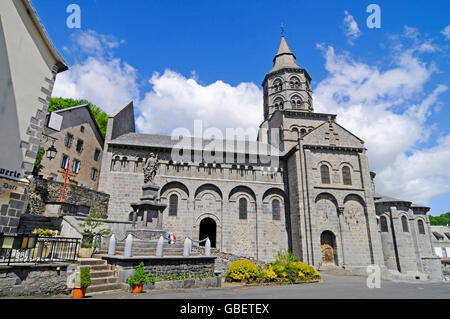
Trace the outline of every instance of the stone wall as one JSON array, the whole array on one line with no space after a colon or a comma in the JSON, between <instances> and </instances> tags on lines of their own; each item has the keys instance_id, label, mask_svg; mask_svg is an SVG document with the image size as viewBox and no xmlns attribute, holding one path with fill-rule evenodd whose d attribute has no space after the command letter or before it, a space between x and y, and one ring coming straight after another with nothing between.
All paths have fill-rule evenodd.
<instances>
[{"instance_id":1,"label":"stone wall","mask_svg":"<svg viewBox=\"0 0 450 319\"><path fill-rule=\"evenodd\" d=\"M27 194L27 186L25 183L8 180L0 177L0 233L9 234L16 234L20 218L27 204L28 199Z\"/></svg>"},{"instance_id":2,"label":"stone wall","mask_svg":"<svg viewBox=\"0 0 450 319\"><path fill-rule=\"evenodd\" d=\"M133 275L135 270L139 267L140 262L144 262L144 267L148 276L153 276L180 275L185 274L194 276L209 273L214 273L214 265L215 257L194 256L190 257L164 257L160 258L156 257L133 257L129 258L113 256L103 256L103 259L107 260L108 264L113 266L114 270L119 274L119 282L125 282L129 277Z\"/></svg>"},{"instance_id":3,"label":"stone wall","mask_svg":"<svg viewBox=\"0 0 450 319\"><path fill-rule=\"evenodd\" d=\"M34 265L12 266L0 266L0 297L37 296L64 294L68 294L72 291L67 286L67 268L68 264L54 264L50 265Z\"/></svg>"},{"instance_id":4,"label":"stone wall","mask_svg":"<svg viewBox=\"0 0 450 319\"><path fill-rule=\"evenodd\" d=\"M45 179L37 177L29 184L29 197L27 213L41 215L46 215L46 205L54 203L59 203L61 196L63 187L63 183ZM68 183L66 187L64 198L64 202L67 206L76 208L78 206L82 206L89 207L91 210L95 208L103 217L107 217L109 200L110 196L105 193L99 192L82 187L74 185Z\"/></svg>"}]
</instances>

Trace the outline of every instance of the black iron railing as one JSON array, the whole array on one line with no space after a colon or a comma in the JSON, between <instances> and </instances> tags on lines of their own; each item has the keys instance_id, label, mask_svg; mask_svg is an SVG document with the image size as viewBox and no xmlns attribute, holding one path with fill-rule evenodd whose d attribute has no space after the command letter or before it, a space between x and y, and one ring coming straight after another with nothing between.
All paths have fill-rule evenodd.
<instances>
[{"instance_id":1,"label":"black iron railing","mask_svg":"<svg viewBox=\"0 0 450 319\"><path fill-rule=\"evenodd\" d=\"M75 262L77 259L78 249L80 245L80 239L76 238L52 237L37 237L37 235L0 235L0 264L21 264L28 263L33 264L44 263L67 262Z\"/></svg>"}]
</instances>

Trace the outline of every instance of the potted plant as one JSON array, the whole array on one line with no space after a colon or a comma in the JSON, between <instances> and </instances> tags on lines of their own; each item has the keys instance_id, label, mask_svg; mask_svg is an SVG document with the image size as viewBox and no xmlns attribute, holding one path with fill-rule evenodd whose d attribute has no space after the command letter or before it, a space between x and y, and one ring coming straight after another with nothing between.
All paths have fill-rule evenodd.
<instances>
[{"instance_id":1,"label":"potted plant","mask_svg":"<svg viewBox=\"0 0 450 319\"><path fill-rule=\"evenodd\" d=\"M134 275L133 275L126 280L127 284L131 285L132 289L132 293L141 293L143 288L144 284L151 281L152 280L148 277L144 268L144 264L142 261L139 266L135 271Z\"/></svg>"},{"instance_id":2,"label":"potted plant","mask_svg":"<svg viewBox=\"0 0 450 319\"><path fill-rule=\"evenodd\" d=\"M98 230L98 228L102 226L103 222L99 220L102 217L101 214L98 214L96 209L93 209L93 211L80 226L83 228L83 236L80 249L78 255L81 258L90 258L94 251L94 240L96 236L104 236L109 235L111 231L107 228Z\"/></svg>"},{"instance_id":3,"label":"potted plant","mask_svg":"<svg viewBox=\"0 0 450 319\"><path fill-rule=\"evenodd\" d=\"M90 269L89 267L84 267L82 268L81 269L79 279L79 283L75 283L73 289L73 298L77 299L84 298L86 293L87 288L92 284L91 278Z\"/></svg>"},{"instance_id":4,"label":"potted plant","mask_svg":"<svg viewBox=\"0 0 450 319\"><path fill-rule=\"evenodd\" d=\"M41 258L47 258L50 252L50 246L48 242L40 241L32 251L32 258L34 259L38 257L40 247L42 246L42 251ZM38 228L33 230L32 234L36 234L41 238L48 238L57 236L58 232L59 231L47 229Z\"/></svg>"}]
</instances>

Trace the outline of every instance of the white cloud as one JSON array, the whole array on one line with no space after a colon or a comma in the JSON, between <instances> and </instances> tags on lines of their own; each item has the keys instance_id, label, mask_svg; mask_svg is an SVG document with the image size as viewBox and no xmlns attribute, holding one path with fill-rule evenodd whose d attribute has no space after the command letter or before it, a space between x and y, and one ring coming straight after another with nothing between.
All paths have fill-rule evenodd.
<instances>
[{"instance_id":1,"label":"white cloud","mask_svg":"<svg viewBox=\"0 0 450 319\"><path fill-rule=\"evenodd\" d=\"M353 45L353 41L359 37L360 37L362 33L361 32L356 21L355 20L353 16L348 13L348 11L344 11L345 16L344 19L344 29L345 35L348 39L349 44Z\"/></svg>"},{"instance_id":2,"label":"white cloud","mask_svg":"<svg viewBox=\"0 0 450 319\"><path fill-rule=\"evenodd\" d=\"M430 91L424 88L437 68L431 63L427 64L419 58L419 54L426 51L422 47L431 41L421 39L417 29L405 28L404 38L414 39L412 47L406 48L401 44L393 53L392 64L386 69L356 61L347 54L336 54L334 48L321 46L326 62L325 67L330 74L316 86L314 93L316 111L338 114L338 122L366 141L371 169L377 172L376 184L378 192L423 204L427 204L431 198L450 191L450 163L449 150L450 136L445 136L438 140L436 146L424 148L423 143L428 142L434 126L426 121L439 104L439 95L448 89L446 85L438 84Z\"/></svg>"},{"instance_id":3,"label":"white cloud","mask_svg":"<svg viewBox=\"0 0 450 319\"><path fill-rule=\"evenodd\" d=\"M170 133L173 129L181 127L189 129L193 133L193 126L194 120L203 120L203 128L210 127L220 128L225 136L225 128L257 128L263 119L263 109L262 92L254 83L241 83L235 87L221 81L216 82L209 85L203 85L197 82L195 72L190 79L170 70L166 70L162 75L155 72L150 81L153 87L151 91L147 93L138 107L140 114L137 120L137 126L140 131L152 133L163 132Z\"/></svg>"},{"instance_id":4,"label":"white cloud","mask_svg":"<svg viewBox=\"0 0 450 319\"><path fill-rule=\"evenodd\" d=\"M139 101L139 88L137 82L137 70L125 62L118 58L111 57L111 49L117 47L121 42L112 37L99 34L93 31L81 32L80 30L72 39L83 52L96 55L86 57L82 62L71 65L69 70L57 76L57 80L52 95L56 97L61 97L79 99L85 99L97 105L108 113L114 112L117 108L131 99Z\"/></svg>"},{"instance_id":5,"label":"white cloud","mask_svg":"<svg viewBox=\"0 0 450 319\"><path fill-rule=\"evenodd\" d=\"M441 32L447 39L450 39L450 25L449 25L445 27Z\"/></svg>"}]
</instances>

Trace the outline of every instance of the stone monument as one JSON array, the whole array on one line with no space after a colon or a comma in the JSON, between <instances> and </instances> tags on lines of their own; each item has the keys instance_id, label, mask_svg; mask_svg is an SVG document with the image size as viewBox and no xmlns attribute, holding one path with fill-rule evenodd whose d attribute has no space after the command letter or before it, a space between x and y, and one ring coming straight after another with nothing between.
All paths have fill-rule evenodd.
<instances>
[{"instance_id":1,"label":"stone monument","mask_svg":"<svg viewBox=\"0 0 450 319\"><path fill-rule=\"evenodd\" d=\"M153 153L151 153L146 161L143 169L144 173L144 186L142 187L143 195L138 203L131 203L131 207L133 208L133 229L128 231L127 234L131 233L141 240L154 240L162 236L166 237L166 232L163 228L163 212L167 205L161 202L158 194L160 187L154 184L154 180L159 166L159 161L158 156Z\"/></svg>"}]
</instances>

